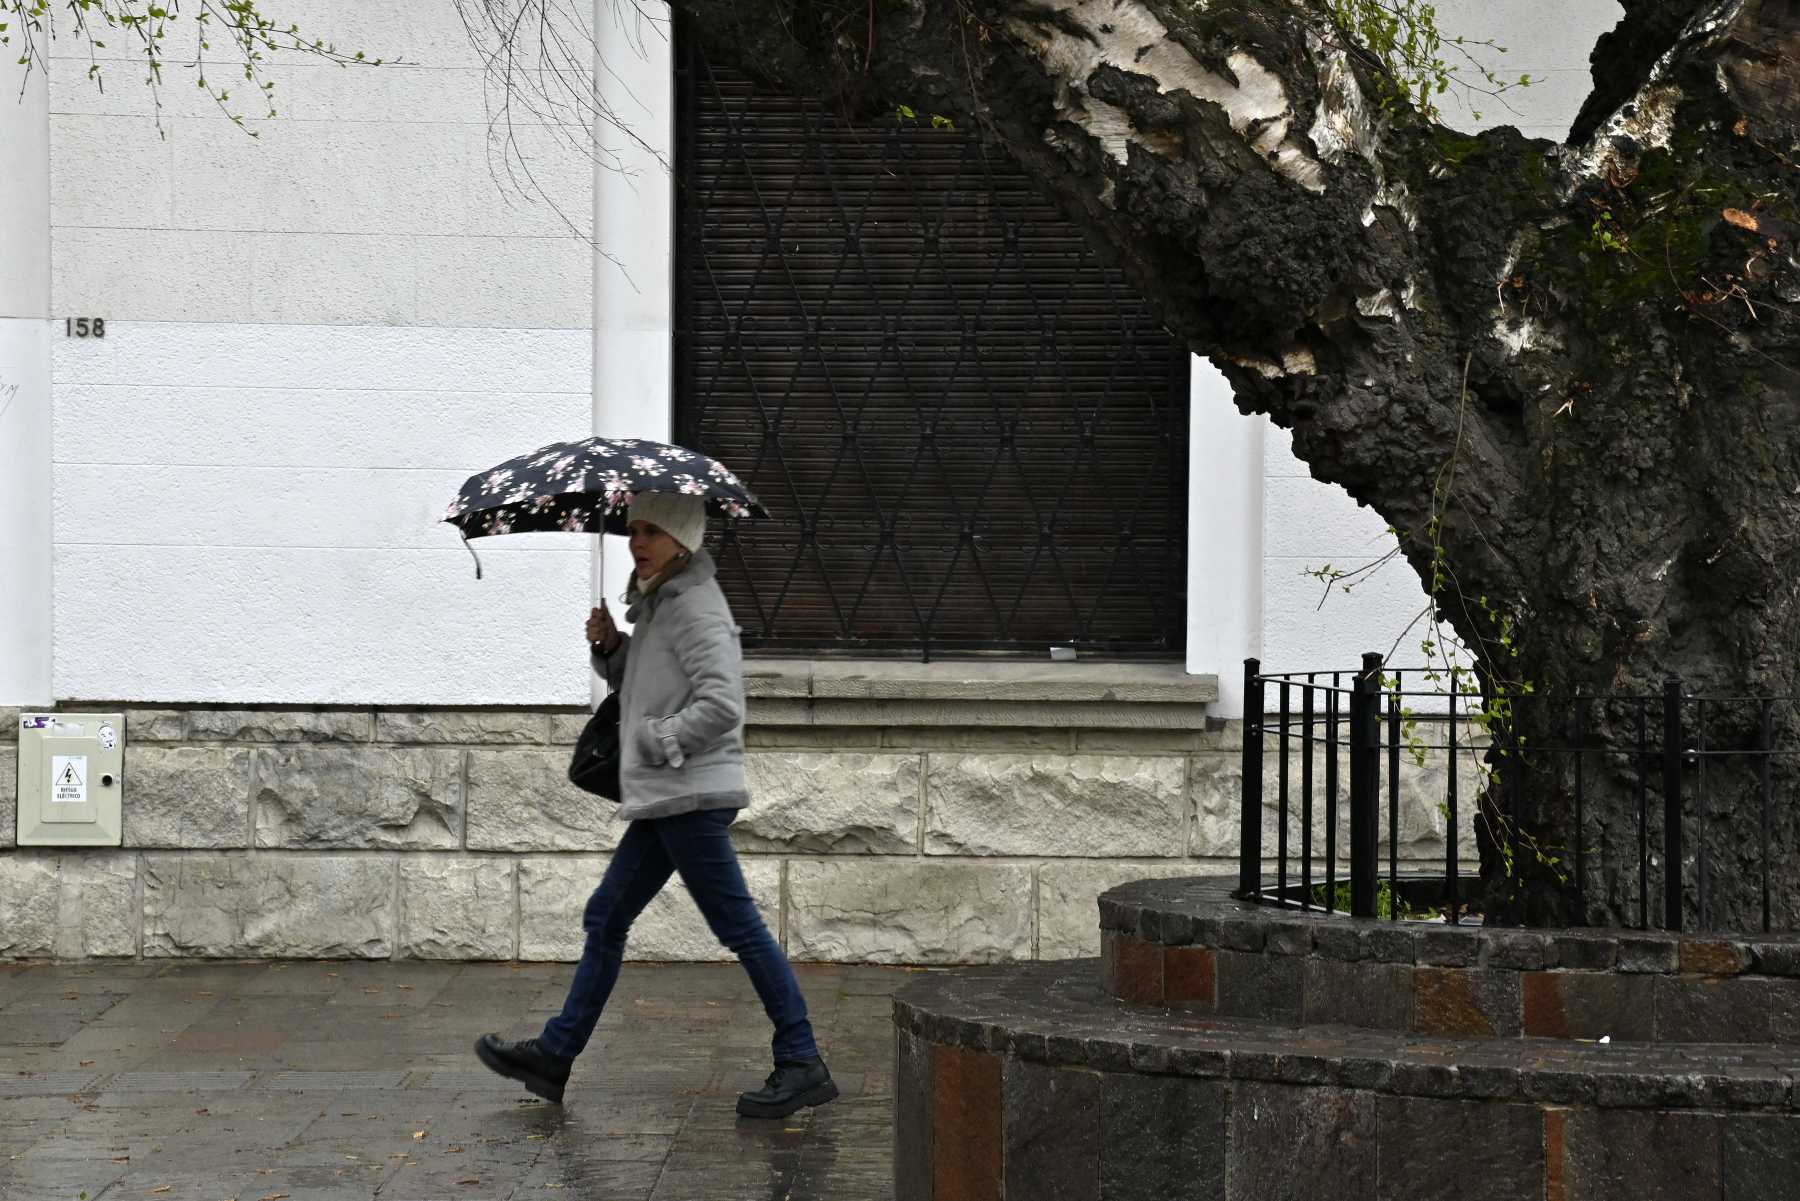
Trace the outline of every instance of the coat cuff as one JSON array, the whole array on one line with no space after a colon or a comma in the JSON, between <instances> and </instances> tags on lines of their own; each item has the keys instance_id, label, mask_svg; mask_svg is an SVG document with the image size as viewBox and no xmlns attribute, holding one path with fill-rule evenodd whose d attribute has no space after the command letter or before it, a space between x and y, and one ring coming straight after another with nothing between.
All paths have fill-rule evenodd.
<instances>
[{"instance_id":1,"label":"coat cuff","mask_svg":"<svg viewBox=\"0 0 1800 1201\"><path fill-rule=\"evenodd\" d=\"M648 722L650 730L665 763L676 768L682 767L685 761L685 755L678 740L673 731L670 719L664 718L650 718Z\"/></svg>"}]
</instances>

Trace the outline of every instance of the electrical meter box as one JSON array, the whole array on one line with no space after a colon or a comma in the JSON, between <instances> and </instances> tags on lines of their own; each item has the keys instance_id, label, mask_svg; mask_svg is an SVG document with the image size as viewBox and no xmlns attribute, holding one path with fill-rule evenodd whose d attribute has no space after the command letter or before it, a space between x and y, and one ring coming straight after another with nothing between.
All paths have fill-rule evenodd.
<instances>
[{"instance_id":1,"label":"electrical meter box","mask_svg":"<svg viewBox=\"0 0 1800 1201\"><path fill-rule=\"evenodd\" d=\"M18 846L121 846L125 727L122 713L21 713L18 744L17 837Z\"/></svg>"}]
</instances>

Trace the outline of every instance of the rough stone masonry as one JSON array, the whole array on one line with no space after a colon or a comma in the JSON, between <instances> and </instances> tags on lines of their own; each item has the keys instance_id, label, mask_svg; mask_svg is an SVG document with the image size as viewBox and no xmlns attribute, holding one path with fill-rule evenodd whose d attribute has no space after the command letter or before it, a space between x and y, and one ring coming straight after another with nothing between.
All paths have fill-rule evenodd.
<instances>
[{"instance_id":1,"label":"rough stone masonry","mask_svg":"<svg viewBox=\"0 0 1800 1201\"><path fill-rule=\"evenodd\" d=\"M0 957L575 959L582 943L579 914L622 830L609 803L568 785L563 773L585 712L339 708L127 708L125 843L120 849L13 849L17 714L0 712ZM951 682L917 665L890 665L879 678L823 663L798 671L752 662L748 773L755 801L733 828L753 894L790 956L802 961L948 965L1097 955L1095 897L1124 880L1235 871L1242 723L1206 719L1215 683L1170 669L1092 664L1110 674L984 676L965 666ZM628 954L643 961L727 958L678 886L658 897L634 930ZM1400 847L1407 861L1443 862L1442 767L1426 766L1405 779ZM1265 808L1265 847L1274 848L1275 811Z\"/></svg>"}]
</instances>

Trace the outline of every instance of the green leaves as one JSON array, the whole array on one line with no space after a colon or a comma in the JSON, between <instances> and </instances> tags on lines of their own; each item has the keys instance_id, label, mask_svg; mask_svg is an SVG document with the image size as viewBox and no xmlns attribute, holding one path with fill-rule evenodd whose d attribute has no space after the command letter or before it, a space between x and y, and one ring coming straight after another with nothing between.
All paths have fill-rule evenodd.
<instances>
[{"instance_id":1,"label":"green leaves","mask_svg":"<svg viewBox=\"0 0 1800 1201\"><path fill-rule=\"evenodd\" d=\"M1327 0L1327 6L1338 27L1381 73L1389 85L1380 102L1385 111L1408 106L1428 121L1441 122L1443 116L1436 102L1453 84L1497 98L1509 90L1530 85L1529 76L1523 74L1515 81L1502 80L1476 53L1481 52L1506 53L1506 48L1486 39L1443 38L1434 5L1416 0Z\"/></svg>"},{"instance_id":2,"label":"green leaves","mask_svg":"<svg viewBox=\"0 0 1800 1201\"><path fill-rule=\"evenodd\" d=\"M904 104L896 104L895 109L897 123L909 122L917 124L918 120L918 113L911 106ZM955 123L950 117L934 113L927 116L932 129L945 130L955 130Z\"/></svg>"},{"instance_id":3,"label":"green leaves","mask_svg":"<svg viewBox=\"0 0 1800 1201\"><path fill-rule=\"evenodd\" d=\"M1625 253L1629 248L1629 237L1610 209L1602 209L1597 215L1591 227L1590 233L1593 243L1603 251Z\"/></svg>"},{"instance_id":4,"label":"green leaves","mask_svg":"<svg viewBox=\"0 0 1800 1201\"><path fill-rule=\"evenodd\" d=\"M143 58L146 84L150 87L160 131L162 70L169 54L168 33L182 15L183 0L66 0L55 10L49 0L0 0L0 45L22 44L17 62L27 70L48 66L48 45L54 38L72 36L89 50L88 78L103 90L107 64L96 53L108 49L102 30L121 29L132 39L130 48ZM379 66L394 59L370 58L365 51L345 52L325 39L305 37L296 23L281 25L264 11L264 0L185 0L195 31L192 56L175 60L181 67L195 71L196 86L207 93L226 116L251 137L258 136L235 107L230 92L209 83L209 69L222 65L241 71L265 101L264 120L277 116L272 103L272 82L263 78L264 65L277 53L303 54L339 65ZM57 29L58 11L73 25L73 31ZM215 41L222 34L226 53L215 57Z\"/></svg>"}]
</instances>

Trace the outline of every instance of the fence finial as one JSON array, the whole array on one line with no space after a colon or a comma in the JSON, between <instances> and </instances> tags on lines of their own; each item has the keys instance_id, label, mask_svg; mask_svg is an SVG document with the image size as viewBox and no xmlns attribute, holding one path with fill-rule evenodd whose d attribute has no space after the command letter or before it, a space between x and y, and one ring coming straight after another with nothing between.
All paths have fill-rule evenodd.
<instances>
[{"instance_id":1,"label":"fence finial","mask_svg":"<svg viewBox=\"0 0 1800 1201\"><path fill-rule=\"evenodd\" d=\"M1378 652L1365 653L1350 698L1350 808L1351 916L1371 918L1376 916L1379 867L1378 815L1380 730L1379 723L1379 700L1383 659Z\"/></svg>"},{"instance_id":2,"label":"fence finial","mask_svg":"<svg viewBox=\"0 0 1800 1201\"><path fill-rule=\"evenodd\" d=\"M1240 858L1239 895L1247 898L1260 894L1261 882L1262 836L1263 719L1266 708L1264 682L1261 676L1259 659L1252 657L1244 660L1242 779L1243 795L1240 806Z\"/></svg>"}]
</instances>

